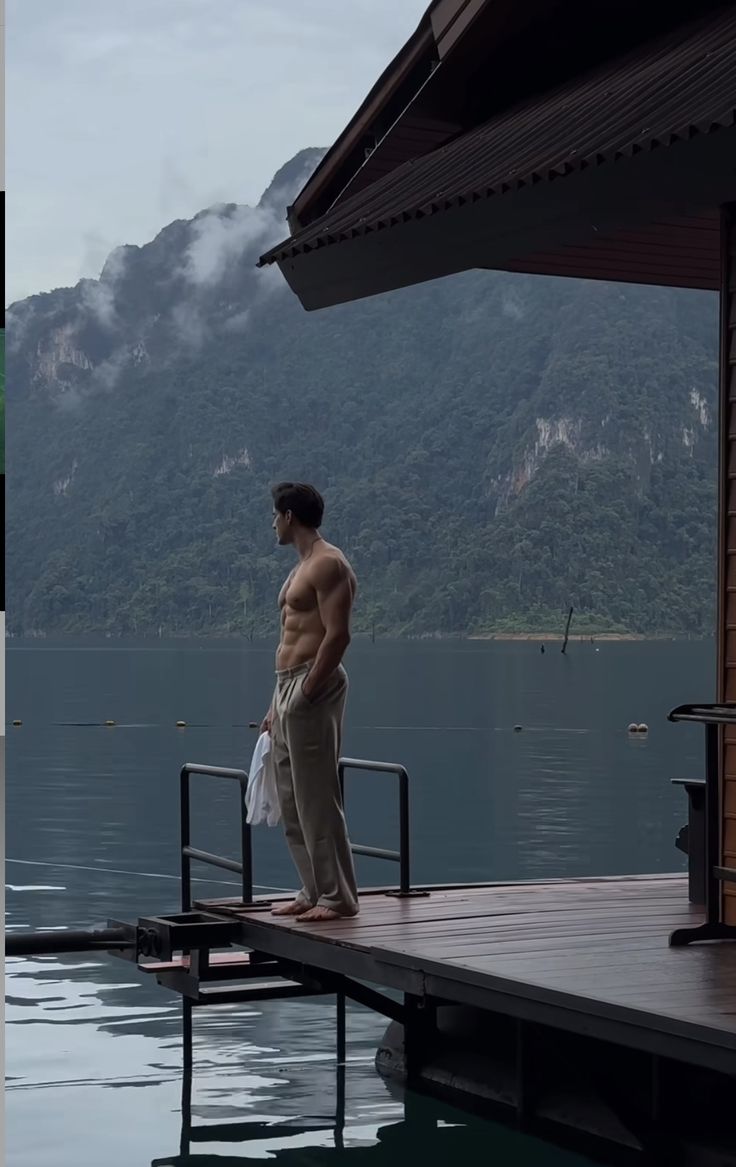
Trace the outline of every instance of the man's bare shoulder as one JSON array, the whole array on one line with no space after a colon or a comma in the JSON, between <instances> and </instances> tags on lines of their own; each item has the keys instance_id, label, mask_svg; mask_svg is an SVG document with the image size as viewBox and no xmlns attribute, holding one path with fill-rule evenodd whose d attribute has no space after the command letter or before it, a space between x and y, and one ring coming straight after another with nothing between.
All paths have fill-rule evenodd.
<instances>
[{"instance_id":1,"label":"man's bare shoulder","mask_svg":"<svg viewBox=\"0 0 736 1167\"><path fill-rule=\"evenodd\" d=\"M345 580L354 581L355 575L351 565L342 551L333 545L325 543L320 552L309 564L310 581L315 587L322 588L333 587Z\"/></svg>"}]
</instances>

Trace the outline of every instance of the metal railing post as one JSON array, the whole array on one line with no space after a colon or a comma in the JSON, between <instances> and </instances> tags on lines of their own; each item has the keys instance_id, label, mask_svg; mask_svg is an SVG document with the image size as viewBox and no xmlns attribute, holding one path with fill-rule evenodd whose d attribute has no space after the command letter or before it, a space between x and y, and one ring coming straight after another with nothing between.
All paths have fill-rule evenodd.
<instances>
[{"instance_id":1,"label":"metal railing post","mask_svg":"<svg viewBox=\"0 0 736 1167\"><path fill-rule=\"evenodd\" d=\"M181 841L180 845L181 877L181 912L191 911L191 859L188 853L188 849L190 845L190 806L189 773L188 766L183 766L180 773L180 827Z\"/></svg>"},{"instance_id":2,"label":"metal railing post","mask_svg":"<svg viewBox=\"0 0 736 1167\"><path fill-rule=\"evenodd\" d=\"M247 782L241 779L240 784L241 797L240 802L241 844L242 874L242 895L244 903L249 903L253 901L253 864L251 827L247 820L246 792L247 788Z\"/></svg>"},{"instance_id":3,"label":"metal railing post","mask_svg":"<svg viewBox=\"0 0 736 1167\"><path fill-rule=\"evenodd\" d=\"M346 769L395 774L399 780L399 832L400 836L399 851L356 844L351 844L351 851L355 854L399 863L400 868L399 887L398 891L387 890L388 895L404 897L427 896L430 892L423 890L415 890L411 889L410 861L409 777L406 768L400 764L351 758L340 758L338 762L338 774L342 798L344 803L344 778Z\"/></svg>"},{"instance_id":4,"label":"metal railing post","mask_svg":"<svg viewBox=\"0 0 736 1167\"><path fill-rule=\"evenodd\" d=\"M399 851L400 857L400 891L402 895L407 895L410 891L410 842L408 773L402 765L399 770L400 843Z\"/></svg>"},{"instance_id":5,"label":"metal railing post","mask_svg":"<svg viewBox=\"0 0 736 1167\"><path fill-rule=\"evenodd\" d=\"M191 763L186 763L180 771L181 793L181 857L182 911L190 911L192 906L191 885L191 861L195 860L236 873L241 877L243 904L254 906L253 895L253 860L251 827L247 820L247 808L245 800L247 789L248 775L242 770ZM190 840L190 796L189 777L194 774L237 781L240 789L240 826L241 860L239 861L214 854L192 846Z\"/></svg>"}]
</instances>

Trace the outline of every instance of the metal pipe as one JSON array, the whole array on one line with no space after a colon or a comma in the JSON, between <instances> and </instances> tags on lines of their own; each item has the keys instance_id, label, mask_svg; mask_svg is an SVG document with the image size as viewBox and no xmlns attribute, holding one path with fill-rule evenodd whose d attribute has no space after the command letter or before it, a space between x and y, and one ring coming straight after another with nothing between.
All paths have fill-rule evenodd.
<instances>
[{"instance_id":1,"label":"metal pipe","mask_svg":"<svg viewBox=\"0 0 736 1167\"><path fill-rule=\"evenodd\" d=\"M339 763L342 768L359 769L378 772L393 773L398 773L402 772L407 773L404 767L396 763L390 763L345 757L347 758L341 758Z\"/></svg>"},{"instance_id":2,"label":"metal pipe","mask_svg":"<svg viewBox=\"0 0 736 1167\"><path fill-rule=\"evenodd\" d=\"M242 879L243 903L253 903L253 864L251 827L247 820L247 808L245 800L248 776L244 770L188 762L181 768L181 785L182 911L191 910L191 858L196 860L240 874ZM189 776L194 774L209 777L216 777L239 781L240 788L241 863L191 846L190 841L190 819Z\"/></svg>"},{"instance_id":3,"label":"metal pipe","mask_svg":"<svg viewBox=\"0 0 736 1167\"><path fill-rule=\"evenodd\" d=\"M351 850L354 854L358 854L369 857L388 860L396 862L400 862L400 854L396 851L357 844L351 844Z\"/></svg>"},{"instance_id":4,"label":"metal pipe","mask_svg":"<svg viewBox=\"0 0 736 1167\"><path fill-rule=\"evenodd\" d=\"M696 705L683 705L671 710L667 719L674 722L690 722L700 724L736 724L736 702Z\"/></svg>"},{"instance_id":5,"label":"metal pipe","mask_svg":"<svg viewBox=\"0 0 736 1167\"><path fill-rule=\"evenodd\" d=\"M377 762L364 759L350 758L340 758L338 765L338 774L344 801L344 776L347 769L396 774L399 780L399 818L400 843L399 851L368 847L361 845L352 845L352 853L400 862L400 882L399 895L406 895L411 893L410 867L409 779L407 769L398 763Z\"/></svg>"},{"instance_id":6,"label":"metal pipe","mask_svg":"<svg viewBox=\"0 0 736 1167\"><path fill-rule=\"evenodd\" d=\"M189 766L183 766L180 775L180 831L181 853L181 908L183 912L191 910L191 862L187 851L190 841L190 808L189 785Z\"/></svg>"},{"instance_id":7,"label":"metal pipe","mask_svg":"<svg viewBox=\"0 0 736 1167\"><path fill-rule=\"evenodd\" d=\"M58 953L118 949L132 947L131 934L122 929L108 928L96 930L42 930L30 932L7 934L5 938L5 956L52 955Z\"/></svg>"},{"instance_id":8,"label":"metal pipe","mask_svg":"<svg viewBox=\"0 0 736 1167\"><path fill-rule=\"evenodd\" d=\"M182 773L197 774L205 776L218 777L236 780L241 782L248 779L248 775L242 770L224 767L219 767L196 763L186 763L182 769Z\"/></svg>"},{"instance_id":9,"label":"metal pipe","mask_svg":"<svg viewBox=\"0 0 736 1167\"><path fill-rule=\"evenodd\" d=\"M336 1055L338 1064L344 1064L346 1060L346 997L343 991L338 990L336 994Z\"/></svg>"},{"instance_id":10,"label":"metal pipe","mask_svg":"<svg viewBox=\"0 0 736 1167\"><path fill-rule=\"evenodd\" d=\"M183 847L183 854L191 859L195 859L216 867L240 874L243 870L243 864L239 861L226 858L191 846ZM189 907L183 910L190 910Z\"/></svg>"},{"instance_id":11,"label":"metal pipe","mask_svg":"<svg viewBox=\"0 0 736 1167\"><path fill-rule=\"evenodd\" d=\"M400 893L407 894L410 890L410 844L408 775L406 769L402 766L399 771L400 833Z\"/></svg>"},{"instance_id":12,"label":"metal pipe","mask_svg":"<svg viewBox=\"0 0 736 1167\"><path fill-rule=\"evenodd\" d=\"M338 991L336 995L336 1109L335 1144L338 1149L344 1149L344 1134L346 1103L346 1000L344 992Z\"/></svg>"},{"instance_id":13,"label":"metal pipe","mask_svg":"<svg viewBox=\"0 0 736 1167\"><path fill-rule=\"evenodd\" d=\"M247 820L246 792L248 783L241 779L240 805L241 839L242 895L243 903L253 903L253 863L251 827Z\"/></svg>"}]
</instances>

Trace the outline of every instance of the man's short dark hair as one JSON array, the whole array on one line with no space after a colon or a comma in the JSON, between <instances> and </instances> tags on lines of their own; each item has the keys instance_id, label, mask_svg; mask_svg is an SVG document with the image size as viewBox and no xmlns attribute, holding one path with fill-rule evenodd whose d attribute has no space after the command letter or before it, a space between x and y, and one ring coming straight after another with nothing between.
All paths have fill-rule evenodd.
<instances>
[{"instance_id":1,"label":"man's short dark hair","mask_svg":"<svg viewBox=\"0 0 736 1167\"><path fill-rule=\"evenodd\" d=\"M290 510L299 522L307 527L315 529L319 528L322 522L324 511L324 501L321 495L313 486L304 483L282 482L272 487L272 496L275 509L283 515Z\"/></svg>"}]
</instances>

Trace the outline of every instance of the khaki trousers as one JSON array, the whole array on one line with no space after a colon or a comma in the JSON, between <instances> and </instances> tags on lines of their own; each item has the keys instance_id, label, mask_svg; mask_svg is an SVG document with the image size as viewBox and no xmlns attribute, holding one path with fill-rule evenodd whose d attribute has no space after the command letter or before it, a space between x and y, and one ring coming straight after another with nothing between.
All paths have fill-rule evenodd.
<instances>
[{"instance_id":1,"label":"khaki trousers","mask_svg":"<svg viewBox=\"0 0 736 1167\"><path fill-rule=\"evenodd\" d=\"M320 905L352 917L358 910L358 897L353 861L345 822L338 773L344 710L348 686L347 674L341 665L313 700L307 700L301 688L310 667L308 663L299 667L278 671L273 705L272 736L272 755L281 814L287 842L303 886L297 897L309 906Z\"/></svg>"}]
</instances>

